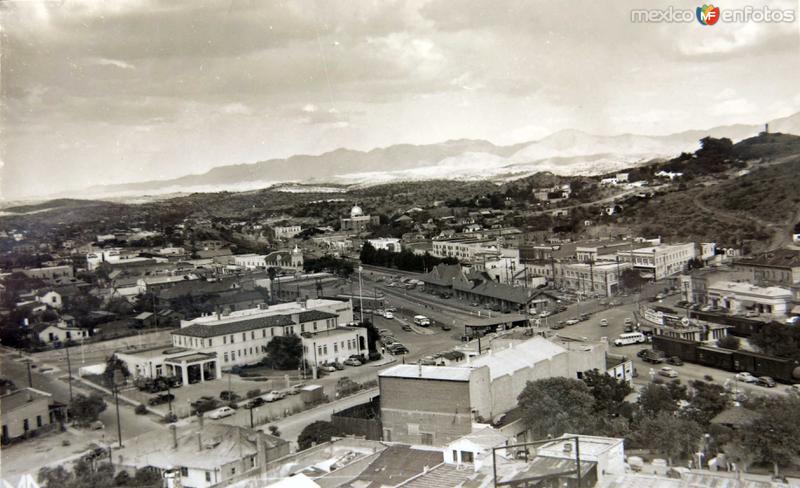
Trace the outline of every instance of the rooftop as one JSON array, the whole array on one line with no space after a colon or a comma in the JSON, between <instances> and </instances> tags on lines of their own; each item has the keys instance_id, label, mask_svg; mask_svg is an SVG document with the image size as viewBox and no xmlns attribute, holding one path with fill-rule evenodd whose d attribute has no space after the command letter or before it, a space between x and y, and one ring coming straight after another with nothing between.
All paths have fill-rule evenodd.
<instances>
[{"instance_id":1,"label":"rooftop","mask_svg":"<svg viewBox=\"0 0 800 488\"><path fill-rule=\"evenodd\" d=\"M268 448L287 442L278 438L249 429L225 424L205 424L201 431L197 426L177 428L177 448L174 447L172 433L164 430L155 430L125 441L125 447L118 452L123 464L137 467L152 466L163 469L182 467L205 469L212 469L257 454L257 435L263 435Z\"/></svg>"},{"instance_id":2,"label":"rooftop","mask_svg":"<svg viewBox=\"0 0 800 488\"><path fill-rule=\"evenodd\" d=\"M762 287L744 282L738 282L724 281L708 286L708 291L730 291L735 293L776 297L786 297L791 298L792 294L791 290L787 288L775 287Z\"/></svg>"},{"instance_id":3,"label":"rooftop","mask_svg":"<svg viewBox=\"0 0 800 488\"><path fill-rule=\"evenodd\" d=\"M532 339L514 344L499 350L493 350L489 353L473 359L470 365L474 368L485 366L489 367L491 380L510 374L521 369L530 367L540 362L548 360L567 351L565 349L541 337L534 337Z\"/></svg>"},{"instance_id":4,"label":"rooftop","mask_svg":"<svg viewBox=\"0 0 800 488\"><path fill-rule=\"evenodd\" d=\"M0 396L0 411L6 413L20 408L33 401L46 398L49 399L53 396L48 393L32 388L24 388L4 394L4 395Z\"/></svg>"},{"instance_id":5,"label":"rooftop","mask_svg":"<svg viewBox=\"0 0 800 488\"><path fill-rule=\"evenodd\" d=\"M800 267L800 250L786 249L780 249L774 251L736 260L737 264L753 265L760 266L787 267Z\"/></svg>"},{"instance_id":6,"label":"rooftop","mask_svg":"<svg viewBox=\"0 0 800 488\"><path fill-rule=\"evenodd\" d=\"M428 366L422 366L409 364L398 365L380 372L378 377L386 377L416 379L468 382L471 375L471 369L466 367Z\"/></svg>"}]
</instances>

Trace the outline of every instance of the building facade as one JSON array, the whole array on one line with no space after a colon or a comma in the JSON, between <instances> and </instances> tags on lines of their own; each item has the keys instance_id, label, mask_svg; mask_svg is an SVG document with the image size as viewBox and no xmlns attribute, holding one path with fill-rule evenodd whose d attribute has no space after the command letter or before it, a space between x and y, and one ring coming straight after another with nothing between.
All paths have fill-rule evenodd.
<instances>
[{"instance_id":1,"label":"building facade","mask_svg":"<svg viewBox=\"0 0 800 488\"><path fill-rule=\"evenodd\" d=\"M2 421L2 443L4 444L10 441L33 433L48 428L57 421L56 414L52 408L53 404L52 395L48 393L32 388L24 388L19 390L12 391L0 396L0 417Z\"/></svg>"},{"instance_id":2,"label":"building facade","mask_svg":"<svg viewBox=\"0 0 800 488\"><path fill-rule=\"evenodd\" d=\"M692 243L668 245L664 244L656 246L617 252L617 256L622 263L629 263L635 269L644 273L646 277L656 280L660 280L685 270L689 261L697 257L696 246Z\"/></svg>"}]
</instances>

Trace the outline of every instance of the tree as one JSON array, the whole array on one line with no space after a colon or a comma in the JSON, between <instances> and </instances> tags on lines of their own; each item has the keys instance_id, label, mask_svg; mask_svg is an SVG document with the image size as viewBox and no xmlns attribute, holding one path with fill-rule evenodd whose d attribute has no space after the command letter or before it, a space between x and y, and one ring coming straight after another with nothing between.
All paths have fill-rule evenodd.
<instances>
[{"instance_id":1,"label":"tree","mask_svg":"<svg viewBox=\"0 0 800 488\"><path fill-rule=\"evenodd\" d=\"M81 394L77 394L74 398L69 407L69 411L71 416L76 423L81 426L85 426L97 420L100 413L106 409L106 404L102 397L95 392L88 396Z\"/></svg>"},{"instance_id":2,"label":"tree","mask_svg":"<svg viewBox=\"0 0 800 488\"><path fill-rule=\"evenodd\" d=\"M587 385L579 380L560 377L553 377L530 382L526 386L518 398L518 403L522 410L522 416L523 420L533 433L535 439L543 438L549 435L555 437L567 432L578 434L585 433L591 433L594 422L594 399Z\"/></svg>"},{"instance_id":3,"label":"tree","mask_svg":"<svg viewBox=\"0 0 800 488\"><path fill-rule=\"evenodd\" d=\"M268 428L270 432L270 434L276 437L280 437L281 435L281 433L277 425L270 425Z\"/></svg>"},{"instance_id":4,"label":"tree","mask_svg":"<svg viewBox=\"0 0 800 488\"><path fill-rule=\"evenodd\" d=\"M647 418L653 418L663 412L670 413L677 411L679 401L686 398L686 388L674 382L670 382L666 384L648 383L641 392L638 401L641 415Z\"/></svg>"},{"instance_id":5,"label":"tree","mask_svg":"<svg viewBox=\"0 0 800 488\"><path fill-rule=\"evenodd\" d=\"M676 416L663 410L656 417L643 419L639 426L637 434L643 444L666 455L670 465L676 457L693 452L702 434L702 428L694 421Z\"/></svg>"},{"instance_id":6,"label":"tree","mask_svg":"<svg viewBox=\"0 0 800 488\"><path fill-rule=\"evenodd\" d=\"M688 395L688 400L689 404L684 413L685 416L703 426L709 425L711 419L727 408L730 402L730 394L724 387L718 384L696 380L690 383L691 389Z\"/></svg>"},{"instance_id":7,"label":"tree","mask_svg":"<svg viewBox=\"0 0 800 488\"><path fill-rule=\"evenodd\" d=\"M37 475L37 480L42 486L42 488L62 488L67 486L72 477L70 472L67 471L61 464L52 468L48 467L44 467L40 469Z\"/></svg>"},{"instance_id":8,"label":"tree","mask_svg":"<svg viewBox=\"0 0 800 488\"><path fill-rule=\"evenodd\" d=\"M625 397L632 392L632 389L627 381L617 379L609 375L595 369L584 373L583 380L589 388L590 393L595 398L594 407L596 412L605 412L614 416L624 410L623 405Z\"/></svg>"},{"instance_id":9,"label":"tree","mask_svg":"<svg viewBox=\"0 0 800 488\"><path fill-rule=\"evenodd\" d=\"M305 450L317 444L324 443L330 441L332 437L340 435L340 433L336 427L330 422L324 421L315 421L305 427L298 436L298 445L300 450Z\"/></svg>"},{"instance_id":10,"label":"tree","mask_svg":"<svg viewBox=\"0 0 800 488\"><path fill-rule=\"evenodd\" d=\"M719 339L717 342L718 347L733 350L738 350L740 347L740 339L735 336L728 335Z\"/></svg>"},{"instance_id":11,"label":"tree","mask_svg":"<svg viewBox=\"0 0 800 488\"><path fill-rule=\"evenodd\" d=\"M103 376L105 384L111 389L117 382L122 381L128 378L130 374L126 364L114 354L113 354L106 359L106 367Z\"/></svg>"},{"instance_id":12,"label":"tree","mask_svg":"<svg viewBox=\"0 0 800 488\"><path fill-rule=\"evenodd\" d=\"M629 268L622 271L620 275L620 280L622 287L628 290L635 290L639 289L643 286L649 281L642 277L638 271Z\"/></svg>"},{"instance_id":13,"label":"tree","mask_svg":"<svg viewBox=\"0 0 800 488\"><path fill-rule=\"evenodd\" d=\"M290 370L298 368L302 359L303 352L301 338L295 335L288 336L276 336L266 345L267 355L266 361L269 367L281 370Z\"/></svg>"},{"instance_id":14,"label":"tree","mask_svg":"<svg viewBox=\"0 0 800 488\"><path fill-rule=\"evenodd\" d=\"M772 396L765 399L757 411L762 417L750 427L745 434L744 442L752 451L756 452L762 461L772 463L775 475L778 475L780 466L784 466L800 461L800 453L797 448L796 440L800 438L800 395L789 395L785 396Z\"/></svg>"}]
</instances>

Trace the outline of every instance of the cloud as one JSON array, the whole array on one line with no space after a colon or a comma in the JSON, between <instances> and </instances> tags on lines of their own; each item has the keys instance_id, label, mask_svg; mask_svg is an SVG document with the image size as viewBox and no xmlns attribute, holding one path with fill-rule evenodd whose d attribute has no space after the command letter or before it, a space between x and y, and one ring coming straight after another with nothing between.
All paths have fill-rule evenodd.
<instances>
[{"instance_id":1,"label":"cloud","mask_svg":"<svg viewBox=\"0 0 800 488\"><path fill-rule=\"evenodd\" d=\"M95 64L101 66L110 66L122 69L135 69L134 65L121 60L104 58L90 58L89 61L91 64Z\"/></svg>"}]
</instances>

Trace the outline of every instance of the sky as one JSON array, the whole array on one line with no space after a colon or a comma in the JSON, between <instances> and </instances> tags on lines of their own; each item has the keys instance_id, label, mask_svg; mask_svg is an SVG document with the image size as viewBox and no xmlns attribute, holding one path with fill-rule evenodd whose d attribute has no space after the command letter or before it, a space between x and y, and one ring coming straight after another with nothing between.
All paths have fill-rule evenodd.
<instances>
[{"instance_id":1,"label":"sky","mask_svg":"<svg viewBox=\"0 0 800 488\"><path fill-rule=\"evenodd\" d=\"M663 134L737 123L757 124L800 111L800 23L634 23L631 8L696 8L686 1L509 0L313 1L136 1L6 0L0 4L1 39L0 80L0 199L35 197L96 185L162 179L203 172L220 165L248 163L295 154L317 154L340 147L364 150L400 143L433 143L450 139L473 138L506 144L538 139L565 128L599 134ZM769 9L798 9L798 0L770 0ZM726 1L722 8L763 7L764 2Z\"/></svg>"}]
</instances>

